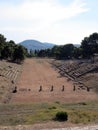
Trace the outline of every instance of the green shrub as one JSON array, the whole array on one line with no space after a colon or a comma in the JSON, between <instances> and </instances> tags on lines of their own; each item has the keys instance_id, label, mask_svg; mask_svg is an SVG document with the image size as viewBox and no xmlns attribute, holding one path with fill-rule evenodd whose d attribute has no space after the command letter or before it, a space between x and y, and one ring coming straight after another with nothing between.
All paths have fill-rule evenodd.
<instances>
[{"instance_id":1,"label":"green shrub","mask_svg":"<svg viewBox=\"0 0 98 130\"><path fill-rule=\"evenodd\" d=\"M67 112L66 112L60 111L62 112L57 112L56 115L56 120L61 121L67 121L68 120L68 116Z\"/></svg>"},{"instance_id":2,"label":"green shrub","mask_svg":"<svg viewBox=\"0 0 98 130\"><path fill-rule=\"evenodd\" d=\"M54 106L47 108L51 110L53 109L56 109L56 107Z\"/></svg>"},{"instance_id":3,"label":"green shrub","mask_svg":"<svg viewBox=\"0 0 98 130\"><path fill-rule=\"evenodd\" d=\"M82 103L79 103L79 105L88 105L84 102L80 102Z\"/></svg>"},{"instance_id":4,"label":"green shrub","mask_svg":"<svg viewBox=\"0 0 98 130\"><path fill-rule=\"evenodd\" d=\"M54 102L57 104L60 104L60 102L58 101Z\"/></svg>"}]
</instances>

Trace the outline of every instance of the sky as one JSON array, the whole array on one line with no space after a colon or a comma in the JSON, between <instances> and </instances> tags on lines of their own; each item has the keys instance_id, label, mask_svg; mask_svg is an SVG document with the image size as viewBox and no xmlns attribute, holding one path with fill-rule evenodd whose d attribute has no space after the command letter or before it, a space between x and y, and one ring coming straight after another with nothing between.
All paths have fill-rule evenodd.
<instances>
[{"instance_id":1,"label":"sky","mask_svg":"<svg viewBox=\"0 0 98 130\"><path fill-rule=\"evenodd\" d=\"M34 39L39 41L44 42L54 43L60 45L70 43L76 44L80 44L83 39L91 34L95 32L98 32L98 0L0 0L0 33L4 35L7 39L7 41L11 40L15 40L15 44L28 39Z\"/></svg>"}]
</instances>

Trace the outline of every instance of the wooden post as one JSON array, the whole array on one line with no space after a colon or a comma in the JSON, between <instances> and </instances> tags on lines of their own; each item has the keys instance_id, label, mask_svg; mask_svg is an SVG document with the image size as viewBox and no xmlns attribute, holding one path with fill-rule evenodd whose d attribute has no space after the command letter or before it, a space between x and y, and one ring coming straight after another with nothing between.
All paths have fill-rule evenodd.
<instances>
[{"instance_id":1,"label":"wooden post","mask_svg":"<svg viewBox=\"0 0 98 130\"><path fill-rule=\"evenodd\" d=\"M74 84L73 89L74 92L76 89Z\"/></svg>"},{"instance_id":2,"label":"wooden post","mask_svg":"<svg viewBox=\"0 0 98 130\"><path fill-rule=\"evenodd\" d=\"M88 93L90 90L90 88L88 86L87 89Z\"/></svg>"},{"instance_id":3,"label":"wooden post","mask_svg":"<svg viewBox=\"0 0 98 130\"><path fill-rule=\"evenodd\" d=\"M53 91L53 84L51 87L51 91Z\"/></svg>"},{"instance_id":4,"label":"wooden post","mask_svg":"<svg viewBox=\"0 0 98 130\"><path fill-rule=\"evenodd\" d=\"M40 86L39 92L42 91L42 86Z\"/></svg>"},{"instance_id":5,"label":"wooden post","mask_svg":"<svg viewBox=\"0 0 98 130\"><path fill-rule=\"evenodd\" d=\"M64 84L62 87L62 91L64 91Z\"/></svg>"},{"instance_id":6,"label":"wooden post","mask_svg":"<svg viewBox=\"0 0 98 130\"><path fill-rule=\"evenodd\" d=\"M17 86L15 86L14 90L11 92L16 93L17 91Z\"/></svg>"}]
</instances>

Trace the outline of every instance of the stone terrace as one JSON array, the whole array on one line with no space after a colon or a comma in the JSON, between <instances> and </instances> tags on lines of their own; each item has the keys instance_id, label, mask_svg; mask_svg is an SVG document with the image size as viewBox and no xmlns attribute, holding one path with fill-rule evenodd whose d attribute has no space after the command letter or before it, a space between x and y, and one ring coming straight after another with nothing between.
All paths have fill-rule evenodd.
<instances>
[{"instance_id":1,"label":"stone terrace","mask_svg":"<svg viewBox=\"0 0 98 130\"><path fill-rule=\"evenodd\" d=\"M1 81L0 86L0 102L4 102L4 103L8 102L8 101L10 98L11 94L15 87L15 85L18 79L22 69L22 65L21 65L14 63L8 62L4 60L3 60L1 61L0 62L0 83Z\"/></svg>"},{"instance_id":2,"label":"stone terrace","mask_svg":"<svg viewBox=\"0 0 98 130\"><path fill-rule=\"evenodd\" d=\"M55 60L51 63L54 68L55 66L55 69L57 69L61 76L69 78L68 79L68 81L71 80L75 83L80 85L81 88L83 88L83 87L89 91L89 87L82 83L80 79L82 79L80 78L88 73L93 72L98 70L98 63L97 61L93 63L89 62L91 61L85 60L73 60L61 61L57 61Z\"/></svg>"}]
</instances>

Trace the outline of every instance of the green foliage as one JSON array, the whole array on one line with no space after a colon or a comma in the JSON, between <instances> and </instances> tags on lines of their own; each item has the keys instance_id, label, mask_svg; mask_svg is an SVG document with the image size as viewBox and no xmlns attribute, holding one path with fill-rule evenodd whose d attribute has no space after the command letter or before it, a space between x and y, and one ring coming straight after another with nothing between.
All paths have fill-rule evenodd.
<instances>
[{"instance_id":1,"label":"green foliage","mask_svg":"<svg viewBox=\"0 0 98 130\"><path fill-rule=\"evenodd\" d=\"M11 43L10 42L6 42L6 43L2 51L1 52L2 58L8 59L12 59L13 54L14 50L14 45Z\"/></svg>"},{"instance_id":2,"label":"green foliage","mask_svg":"<svg viewBox=\"0 0 98 130\"><path fill-rule=\"evenodd\" d=\"M73 53L73 57L77 59L80 58L81 58L82 53L82 49L80 48L76 48L75 46Z\"/></svg>"},{"instance_id":3,"label":"green foliage","mask_svg":"<svg viewBox=\"0 0 98 130\"><path fill-rule=\"evenodd\" d=\"M51 110L53 109L56 109L56 107L54 106L47 108Z\"/></svg>"},{"instance_id":4,"label":"green foliage","mask_svg":"<svg viewBox=\"0 0 98 130\"><path fill-rule=\"evenodd\" d=\"M51 50L52 54L51 55L56 58L59 58L60 54L61 46L55 46L52 48L52 52Z\"/></svg>"},{"instance_id":5,"label":"green foliage","mask_svg":"<svg viewBox=\"0 0 98 130\"><path fill-rule=\"evenodd\" d=\"M0 59L2 59L11 60L19 63L20 62L24 60L27 54L27 50L22 46L18 45L17 46L13 40L8 41L10 42L6 41L6 39L1 33L0 35Z\"/></svg>"},{"instance_id":6,"label":"green foliage","mask_svg":"<svg viewBox=\"0 0 98 130\"><path fill-rule=\"evenodd\" d=\"M63 46L62 45L60 58L69 59L71 59L73 55L74 48L73 44L67 44Z\"/></svg>"},{"instance_id":7,"label":"green foliage","mask_svg":"<svg viewBox=\"0 0 98 130\"><path fill-rule=\"evenodd\" d=\"M81 58L90 58L94 59L94 56L97 52L98 54L98 33L94 33L92 34L88 37L86 37L82 40L81 45L79 48L77 48L72 44L68 44L60 46L55 46L51 49L39 50L41 51L37 50L33 51L31 50L28 55L28 57L38 57L36 56L41 57L52 57L58 59L64 59ZM16 62L20 62L24 60L27 55L27 51L23 46L17 45L13 42L15 41L9 40L11 41L7 42L5 37L1 34L0 35L0 58L3 59L12 60Z\"/></svg>"},{"instance_id":8,"label":"green foliage","mask_svg":"<svg viewBox=\"0 0 98 130\"><path fill-rule=\"evenodd\" d=\"M0 58L2 58L2 54L1 54L3 50L5 45L6 39L4 36L5 35L0 34Z\"/></svg>"},{"instance_id":9,"label":"green foliage","mask_svg":"<svg viewBox=\"0 0 98 130\"><path fill-rule=\"evenodd\" d=\"M20 45L16 45L15 50L14 48L13 61L17 61L15 62L19 63L25 59L26 51L24 47Z\"/></svg>"},{"instance_id":10,"label":"green foliage","mask_svg":"<svg viewBox=\"0 0 98 130\"><path fill-rule=\"evenodd\" d=\"M80 102L79 105L88 105L84 102Z\"/></svg>"},{"instance_id":11,"label":"green foliage","mask_svg":"<svg viewBox=\"0 0 98 130\"><path fill-rule=\"evenodd\" d=\"M59 104L60 104L60 101L57 101L54 103Z\"/></svg>"},{"instance_id":12,"label":"green foliage","mask_svg":"<svg viewBox=\"0 0 98 130\"><path fill-rule=\"evenodd\" d=\"M68 116L67 112L66 112L60 111L62 112L57 112L56 115L56 120L61 121L67 121L68 120Z\"/></svg>"},{"instance_id":13,"label":"green foliage","mask_svg":"<svg viewBox=\"0 0 98 130\"><path fill-rule=\"evenodd\" d=\"M55 46L51 49L41 50L37 53L37 56L42 57L53 57L59 59L71 59L73 55L74 47L72 44L66 44L68 45L60 46Z\"/></svg>"},{"instance_id":14,"label":"green foliage","mask_svg":"<svg viewBox=\"0 0 98 130\"><path fill-rule=\"evenodd\" d=\"M63 104L51 103L33 103L17 104L0 104L0 125L17 125L21 124L25 125L30 124L48 122L53 121L53 118L56 117L56 113L59 111L64 112L66 108L66 110L68 117L68 122L71 123L84 125L85 124L90 124L97 123L98 121L98 101L92 101L90 102L86 102L86 105L79 103L67 103ZM56 109L48 109L51 108L55 108L52 106L56 106ZM9 114L6 113L10 112L9 113ZM59 121L61 121L60 119Z\"/></svg>"},{"instance_id":15,"label":"green foliage","mask_svg":"<svg viewBox=\"0 0 98 130\"><path fill-rule=\"evenodd\" d=\"M51 49L49 49L37 51L37 56L42 57L53 57L57 59L68 59L77 58L75 59L82 58L91 58L93 59L95 53L98 53L98 33L94 33L92 34L88 37L86 37L82 40L81 45L80 47L76 47L72 44L68 44L60 46L55 46Z\"/></svg>"},{"instance_id":16,"label":"green foliage","mask_svg":"<svg viewBox=\"0 0 98 130\"><path fill-rule=\"evenodd\" d=\"M89 58L93 56L94 56L95 53L98 53L98 33L94 33L92 34L88 37L85 37L82 41L81 43L82 55L83 58Z\"/></svg>"}]
</instances>

